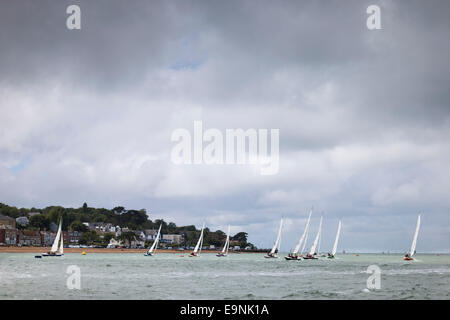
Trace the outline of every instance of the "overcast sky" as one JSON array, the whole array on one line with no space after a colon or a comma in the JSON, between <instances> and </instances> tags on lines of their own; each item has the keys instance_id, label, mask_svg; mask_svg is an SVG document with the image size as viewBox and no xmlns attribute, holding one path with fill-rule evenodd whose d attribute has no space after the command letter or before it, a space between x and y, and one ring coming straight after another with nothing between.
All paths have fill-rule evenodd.
<instances>
[{"instance_id":1,"label":"overcast sky","mask_svg":"<svg viewBox=\"0 0 450 320\"><path fill-rule=\"evenodd\" d=\"M226 230L226 224L232 224L232 232L247 231L251 242L260 247L269 247L273 244L281 215L287 219L281 243L283 251L293 248L303 230L309 208L313 205L312 233L316 231L320 214L324 215L323 250L331 250L339 218L344 222L339 250L378 251L405 251L410 248L418 212L423 212L417 252L449 251L450 235L450 32L450 1L210 1L55 1L0 1L0 202L21 207L57 205L79 207L86 201L90 206L111 208L119 205L136 209L146 208L150 219L162 218L180 225L206 223L209 228ZM280 165L278 175L265 176L247 165L175 165L170 161L171 133L178 128L193 130L193 120L202 120L204 128L251 128L280 129ZM81 30L67 30L66 25L66 6L79 3L81 10ZM381 7L381 30L368 30L366 9L371 3Z\"/></svg>"}]
</instances>

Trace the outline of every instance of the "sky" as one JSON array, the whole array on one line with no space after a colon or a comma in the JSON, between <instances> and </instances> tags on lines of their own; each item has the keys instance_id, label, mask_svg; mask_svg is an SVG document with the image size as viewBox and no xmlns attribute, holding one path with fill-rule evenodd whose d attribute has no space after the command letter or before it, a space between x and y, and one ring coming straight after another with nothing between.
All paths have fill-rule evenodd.
<instances>
[{"instance_id":1,"label":"sky","mask_svg":"<svg viewBox=\"0 0 450 320\"><path fill-rule=\"evenodd\" d=\"M0 202L20 207L43 207L51 205L79 207L86 201L89 206L112 208L119 205L132 209L146 208L151 220L160 218L181 225L194 225L224 230L230 223L232 233L248 231L249 241L260 247L269 247L274 243L280 217L286 218L280 248L285 251L292 249L301 235L310 208L314 207L310 231L315 235L320 216L324 216L322 246L325 251L331 250L339 218L343 225L338 250L366 252L404 252L410 248L418 213L422 211L422 223L417 246L417 252L450 252L450 40L450 1L271 1L267 0L157 1L20 1L0 2ZM171 133L180 127L192 131L194 120L202 121L204 128L280 129L280 171L274 175L262 175L250 165L176 165L171 160ZM80 5L81 30L68 30L66 7L72 4ZM381 10L381 30L369 30L366 25L368 5L378 5Z\"/></svg>"}]
</instances>

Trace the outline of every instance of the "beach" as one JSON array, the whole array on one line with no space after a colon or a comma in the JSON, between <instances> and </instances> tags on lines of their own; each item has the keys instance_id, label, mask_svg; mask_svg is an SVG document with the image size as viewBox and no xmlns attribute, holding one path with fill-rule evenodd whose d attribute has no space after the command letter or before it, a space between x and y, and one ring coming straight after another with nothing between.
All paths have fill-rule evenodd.
<instances>
[{"instance_id":1,"label":"beach","mask_svg":"<svg viewBox=\"0 0 450 320\"><path fill-rule=\"evenodd\" d=\"M139 249L117 248L64 248L64 253L83 253L81 252L91 253L140 253L144 254L148 249ZM43 253L48 251L52 248L48 247L32 247L26 246L22 247L12 246L0 246L0 253ZM163 249L158 249L157 252L169 253L178 254L190 254L191 250L164 249ZM203 250L203 252L212 253L219 253L221 250ZM228 252L231 254L234 252Z\"/></svg>"}]
</instances>

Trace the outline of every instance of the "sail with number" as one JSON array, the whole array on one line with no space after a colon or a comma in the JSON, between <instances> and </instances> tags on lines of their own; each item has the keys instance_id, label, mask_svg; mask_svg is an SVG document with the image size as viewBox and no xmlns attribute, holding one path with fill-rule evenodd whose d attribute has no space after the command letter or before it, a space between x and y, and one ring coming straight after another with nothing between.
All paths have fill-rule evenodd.
<instances>
[{"instance_id":1,"label":"sail with number","mask_svg":"<svg viewBox=\"0 0 450 320\"><path fill-rule=\"evenodd\" d=\"M204 228L205 224L203 222L203 224L200 235L199 239L194 249L193 253L195 254L199 251L199 247L201 252L201 246L203 242L203 238Z\"/></svg>"},{"instance_id":2,"label":"sail with number","mask_svg":"<svg viewBox=\"0 0 450 320\"><path fill-rule=\"evenodd\" d=\"M294 249L293 254L298 254L299 250L300 252L300 247L301 247L304 240L306 242L305 238L307 234L309 226L312 213L312 211L311 209L306 223L306 225L304 231L298 243Z\"/></svg>"},{"instance_id":3,"label":"sail with number","mask_svg":"<svg viewBox=\"0 0 450 320\"><path fill-rule=\"evenodd\" d=\"M421 218L420 214L419 213L418 218L416 228L413 240L410 251L410 256L412 257L415 253L417 240L420 226Z\"/></svg>"},{"instance_id":4,"label":"sail with number","mask_svg":"<svg viewBox=\"0 0 450 320\"><path fill-rule=\"evenodd\" d=\"M341 225L341 220L339 220L337 232L335 241L333 246L332 253L330 253L334 256L336 254L338 242L340 234L341 227L342 223Z\"/></svg>"},{"instance_id":5,"label":"sail with number","mask_svg":"<svg viewBox=\"0 0 450 320\"><path fill-rule=\"evenodd\" d=\"M318 242L321 232L322 225L322 221L323 217L320 218L319 228L316 236L312 246L309 252L309 255L314 255L316 248L318 244Z\"/></svg>"},{"instance_id":6,"label":"sail with number","mask_svg":"<svg viewBox=\"0 0 450 320\"><path fill-rule=\"evenodd\" d=\"M162 227L162 225L161 223L157 233L156 237L152 245L147 252L147 254L151 254L155 252L158 244L159 243L161 227Z\"/></svg>"},{"instance_id":7,"label":"sail with number","mask_svg":"<svg viewBox=\"0 0 450 320\"><path fill-rule=\"evenodd\" d=\"M273 254L279 251L279 248L281 240L281 234L283 222L283 219L281 219L278 233L277 238L272 249L271 248L270 254L274 255Z\"/></svg>"},{"instance_id":8,"label":"sail with number","mask_svg":"<svg viewBox=\"0 0 450 320\"><path fill-rule=\"evenodd\" d=\"M52 246L51 251L52 253L56 253L58 249L58 246L61 235L62 225L62 219L61 217L57 233Z\"/></svg>"},{"instance_id":9,"label":"sail with number","mask_svg":"<svg viewBox=\"0 0 450 320\"><path fill-rule=\"evenodd\" d=\"M228 230L225 244L221 252L222 254L227 255L229 247L230 231L230 226L228 226Z\"/></svg>"}]
</instances>

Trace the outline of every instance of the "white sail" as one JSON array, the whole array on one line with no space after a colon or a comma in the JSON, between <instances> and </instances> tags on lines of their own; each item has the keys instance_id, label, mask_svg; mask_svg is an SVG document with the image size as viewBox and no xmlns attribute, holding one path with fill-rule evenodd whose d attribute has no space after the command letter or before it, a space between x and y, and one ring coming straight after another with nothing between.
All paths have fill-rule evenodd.
<instances>
[{"instance_id":1,"label":"white sail","mask_svg":"<svg viewBox=\"0 0 450 320\"><path fill-rule=\"evenodd\" d=\"M414 254L416 249L416 245L418 236L419 229L420 227L421 217L419 213L418 218L416 228L413 240L410 251L410 256L412 257Z\"/></svg>"},{"instance_id":2,"label":"white sail","mask_svg":"<svg viewBox=\"0 0 450 320\"><path fill-rule=\"evenodd\" d=\"M57 233L52 246L51 251L51 252L56 253L58 249L58 245L61 234L62 224L62 219L61 217Z\"/></svg>"},{"instance_id":3,"label":"white sail","mask_svg":"<svg viewBox=\"0 0 450 320\"><path fill-rule=\"evenodd\" d=\"M147 253L149 254L154 252L154 249L155 251L159 242L160 237L160 233L162 225L161 223L160 226L158 230L157 235L155 239L155 240L150 248Z\"/></svg>"},{"instance_id":4,"label":"white sail","mask_svg":"<svg viewBox=\"0 0 450 320\"><path fill-rule=\"evenodd\" d=\"M341 220L339 220L337 232L335 240L331 254L334 256L336 254L338 242L340 234L341 226Z\"/></svg>"},{"instance_id":5,"label":"white sail","mask_svg":"<svg viewBox=\"0 0 450 320\"><path fill-rule=\"evenodd\" d=\"M227 254L228 252L229 245L230 231L230 226L228 226L228 230L225 244L222 250L222 254Z\"/></svg>"},{"instance_id":6,"label":"white sail","mask_svg":"<svg viewBox=\"0 0 450 320\"><path fill-rule=\"evenodd\" d=\"M60 242L59 252L62 256L64 253L64 249L63 238L63 234L61 229Z\"/></svg>"},{"instance_id":7,"label":"white sail","mask_svg":"<svg viewBox=\"0 0 450 320\"><path fill-rule=\"evenodd\" d=\"M273 254L275 253L278 248L279 251L279 247L281 238L281 232L283 223L283 219L281 219L278 233L277 238L272 249L271 249L270 253Z\"/></svg>"},{"instance_id":8,"label":"white sail","mask_svg":"<svg viewBox=\"0 0 450 320\"><path fill-rule=\"evenodd\" d=\"M311 248L309 254L312 255L315 253L316 248L318 244L318 241L320 236L322 224L322 218L323 218L322 216L320 220L318 232Z\"/></svg>"},{"instance_id":9,"label":"white sail","mask_svg":"<svg viewBox=\"0 0 450 320\"><path fill-rule=\"evenodd\" d=\"M302 255L304 251L305 253L305 248L307 243L309 232L309 225L308 228L306 231L305 240L304 240L301 252Z\"/></svg>"},{"instance_id":10,"label":"white sail","mask_svg":"<svg viewBox=\"0 0 450 320\"><path fill-rule=\"evenodd\" d=\"M309 226L312 213L312 210L310 210L310 211L305 228L303 233L298 243L294 249L293 253L296 254L298 253L302 244L305 239Z\"/></svg>"},{"instance_id":11,"label":"white sail","mask_svg":"<svg viewBox=\"0 0 450 320\"><path fill-rule=\"evenodd\" d=\"M198 241L195 247L193 252L196 254L198 251L200 246L200 251L201 249L201 245L203 241L204 224L204 222L201 230L201 233Z\"/></svg>"}]
</instances>

